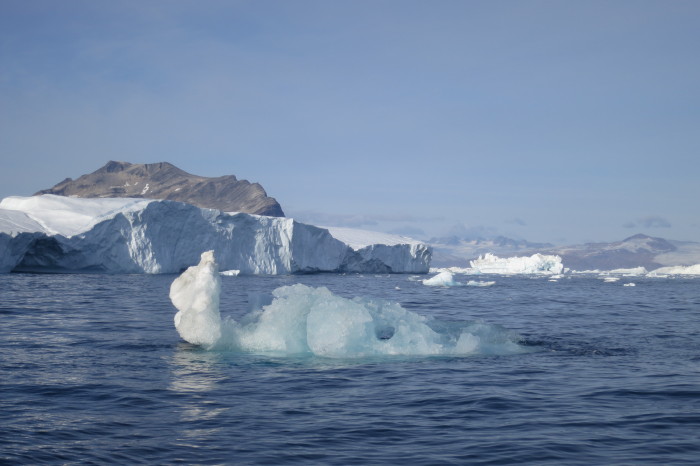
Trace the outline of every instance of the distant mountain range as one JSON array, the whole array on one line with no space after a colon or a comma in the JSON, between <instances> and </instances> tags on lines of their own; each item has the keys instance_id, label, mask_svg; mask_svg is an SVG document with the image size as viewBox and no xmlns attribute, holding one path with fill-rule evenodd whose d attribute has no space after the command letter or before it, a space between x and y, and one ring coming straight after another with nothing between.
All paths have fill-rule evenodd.
<instances>
[{"instance_id":1,"label":"distant mountain range","mask_svg":"<svg viewBox=\"0 0 700 466\"><path fill-rule=\"evenodd\" d=\"M284 217L284 213L279 203L273 198L268 196L260 184L238 179L233 175L210 178L190 174L167 162L148 164L133 164L125 162L110 161L106 165L94 172L80 177L75 180L68 178L49 189L39 191L34 195L47 194L88 198L114 198L118 197L160 199L184 202L200 207L217 209L227 212L240 212L279 217Z\"/></svg>"},{"instance_id":2,"label":"distant mountain range","mask_svg":"<svg viewBox=\"0 0 700 466\"><path fill-rule=\"evenodd\" d=\"M190 174L166 162L150 164L138 164L110 161L105 166L90 174L84 175L75 180L68 178L51 188L35 193L89 198L122 197L174 200L201 207L218 209L227 212L240 212L279 217L285 216L281 206L274 198L268 196L260 184L238 179L233 175L210 178ZM469 261L487 253L492 253L500 257L508 257L530 255L537 253L560 255L565 267L574 270L607 270L623 268L645 267L650 270L666 266L691 265L700 264L700 243L675 241L638 234L617 242L585 244L559 247L548 243L536 243L499 236L489 238L457 236L433 238L425 242L433 247L432 266L437 267L455 266L468 267Z\"/></svg>"},{"instance_id":3,"label":"distant mountain range","mask_svg":"<svg viewBox=\"0 0 700 466\"><path fill-rule=\"evenodd\" d=\"M644 267L649 271L663 266L692 265L700 263L700 243L676 241L638 234L620 241L605 243L588 243L577 245L557 247L547 243L532 243L527 241L498 237L487 239L480 238L476 239L453 237L431 239L428 243L434 248L432 267L458 266L469 267L469 261L488 252L504 257L531 255L535 253L560 255L565 267L574 270L608 270L624 268Z\"/></svg>"},{"instance_id":4,"label":"distant mountain range","mask_svg":"<svg viewBox=\"0 0 700 466\"><path fill-rule=\"evenodd\" d=\"M432 265L436 267L456 266L463 267L469 267L469 261L487 253L492 253L502 257L508 257L520 255L524 252L554 247L549 243L536 243L499 236L489 238L452 235L445 237L434 237L427 241L433 248L433 256Z\"/></svg>"},{"instance_id":5,"label":"distant mountain range","mask_svg":"<svg viewBox=\"0 0 700 466\"><path fill-rule=\"evenodd\" d=\"M608 270L622 268L644 267L649 271L663 266L692 265L700 263L700 243L676 241L638 234L617 242L603 243L588 243L579 245L545 249L542 253L560 255L565 267L575 270Z\"/></svg>"}]
</instances>

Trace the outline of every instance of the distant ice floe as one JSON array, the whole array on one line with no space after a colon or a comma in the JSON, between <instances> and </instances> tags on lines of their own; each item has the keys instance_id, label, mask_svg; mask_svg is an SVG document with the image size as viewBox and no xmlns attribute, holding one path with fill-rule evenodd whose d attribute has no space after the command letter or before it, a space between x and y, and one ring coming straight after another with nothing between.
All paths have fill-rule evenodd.
<instances>
[{"instance_id":1,"label":"distant ice floe","mask_svg":"<svg viewBox=\"0 0 700 466\"><path fill-rule=\"evenodd\" d=\"M471 280L466 283L467 286L483 287L487 287L495 285L497 283L494 281L477 281Z\"/></svg>"},{"instance_id":2,"label":"distant ice floe","mask_svg":"<svg viewBox=\"0 0 700 466\"><path fill-rule=\"evenodd\" d=\"M240 270L236 270L235 269L231 270L221 271L220 274L224 276L237 276L240 274Z\"/></svg>"},{"instance_id":3,"label":"distant ice floe","mask_svg":"<svg viewBox=\"0 0 700 466\"><path fill-rule=\"evenodd\" d=\"M299 284L277 288L270 303L242 318L240 322L221 318L219 307L221 281L213 253L209 251L202 254L200 264L189 268L171 284L170 299L178 310L174 318L174 324L180 336L188 342L210 350L226 350L279 356L308 355L332 358L354 358L372 356L407 355L419 356L428 355L466 356L476 354L515 354L531 351L519 344L520 336L500 326L476 322L445 322L433 320L402 308L399 304L376 299L362 298L347 299L335 295L326 288L314 288Z\"/></svg>"},{"instance_id":4,"label":"distant ice floe","mask_svg":"<svg viewBox=\"0 0 700 466\"><path fill-rule=\"evenodd\" d=\"M427 286L441 286L445 287L462 286L463 284L455 281L454 276L451 272L447 271L443 271L428 279L422 280L422 283Z\"/></svg>"},{"instance_id":5,"label":"distant ice floe","mask_svg":"<svg viewBox=\"0 0 700 466\"><path fill-rule=\"evenodd\" d=\"M648 272L646 268L641 266L634 268L624 268L609 270L601 272L603 274L617 275L628 276L639 276L646 275Z\"/></svg>"},{"instance_id":6,"label":"distant ice floe","mask_svg":"<svg viewBox=\"0 0 700 466\"><path fill-rule=\"evenodd\" d=\"M422 283L427 286L437 286L448 287L461 286L484 287L492 286L497 282L493 281L479 281L471 280L466 283L457 282L454 278L454 273L444 270L431 278L422 280Z\"/></svg>"},{"instance_id":7,"label":"distant ice floe","mask_svg":"<svg viewBox=\"0 0 700 466\"><path fill-rule=\"evenodd\" d=\"M585 275L597 276L602 279L609 278L608 282L618 281L620 277L637 277L664 278L672 276L684 276L689 277L700 276L700 265L663 267L649 271L645 267L625 268L606 270L595 269L578 271L563 268L560 256L550 256L538 254L528 257L499 258L491 254L487 254L469 262L473 266L468 268L458 267L430 268L430 273L443 273L471 275L488 274L517 275L546 275L552 283L566 276ZM443 278L435 278L435 286L455 286L439 283Z\"/></svg>"},{"instance_id":8,"label":"distant ice floe","mask_svg":"<svg viewBox=\"0 0 700 466\"><path fill-rule=\"evenodd\" d=\"M683 266L663 267L656 269L649 273L649 276L668 275L700 275L700 264L689 266Z\"/></svg>"},{"instance_id":9,"label":"distant ice floe","mask_svg":"<svg viewBox=\"0 0 700 466\"><path fill-rule=\"evenodd\" d=\"M453 273L472 275L485 274L504 274L502 275L537 274L552 275L561 274L564 270L561 257L553 255L534 254L531 256L500 258L492 253L488 253L470 261L470 268L453 267L437 269L431 269L431 272L438 272L447 271Z\"/></svg>"},{"instance_id":10,"label":"distant ice floe","mask_svg":"<svg viewBox=\"0 0 700 466\"><path fill-rule=\"evenodd\" d=\"M560 274L563 270L563 265L560 256L552 255L533 254L532 256L500 258L492 254L486 254L477 259L470 261L471 268L482 274Z\"/></svg>"},{"instance_id":11,"label":"distant ice floe","mask_svg":"<svg viewBox=\"0 0 700 466\"><path fill-rule=\"evenodd\" d=\"M700 276L700 264L689 266L683 266L663 267L649 271L645 267L626 268L607 270L600 270L570 271L570 273L578 275L597 275L601 278L610 277L639 277L664 278L675 275L688 276ZM612 279L609 281L617 281Z\"/></svg>"}]
</instances>

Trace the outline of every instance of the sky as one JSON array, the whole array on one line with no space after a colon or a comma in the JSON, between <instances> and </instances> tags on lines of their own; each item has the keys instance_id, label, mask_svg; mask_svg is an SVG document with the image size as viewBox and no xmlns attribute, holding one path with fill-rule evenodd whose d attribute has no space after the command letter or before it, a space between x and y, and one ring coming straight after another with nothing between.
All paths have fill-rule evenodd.
<instances>
[{"instance_id":1,"label":"sky","mask_svg":"<svg viewBox=\"0 0 700 466\"><path fill-rule=\"evenodd\" d=\"M188 172L204 176L234 175L260 184L279 201L287 215L310 223L403 233L424 239L452 234L507 237L559 244L620 240L637 233L679 240L700 241L700 2L693 0L520 1L304 0L170 0L102 2L71 0L0 0L0 197L32 194L64 180L95 171L110 160L144 163L167 161Z\"/></svg>"}]
</instances>

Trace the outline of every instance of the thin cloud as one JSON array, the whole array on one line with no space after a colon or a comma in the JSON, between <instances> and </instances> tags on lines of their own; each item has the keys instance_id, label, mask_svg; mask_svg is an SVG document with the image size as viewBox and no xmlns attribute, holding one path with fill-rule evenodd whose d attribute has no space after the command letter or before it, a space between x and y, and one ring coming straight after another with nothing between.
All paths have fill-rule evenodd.
<instances>
[{"instance_id":1,"label":"thin cloud","mask_svg":"<svg viewBox=\"0 0 700 466\"><path fill-rule=\"evenodd\" d=\"M389 230L388 233L417 238L422 238L427 235L423 229L407 225L407 226L400 227Z\"/></svg>"},{"instance_id":2,"label":"thin cloud","mask_svg":"<svg viewBox=\"0 0 700 466\"><path fill-rule=\"evenodd\" d=\"M377 226L381 223L409 223L431 221L442 220L434 217L428 218L424 218L411 215L391 215L369 214L365 215L361 214L338 214L313 211L299 211L297 212L290 212L289 215L297 220L307 223L318 225L356 228Z\"/></svg>"},{"instance_id":3,"label":"thin cloud","mask_svg":"<svg viewBox=\"0 0 700 466\"><path fill-rule=\"evenodd\" d=\"M467 239L486 238L491 238L498 235L498 230L492 227L480 225L466 227L464 224L456 224L449 228L447 232L447 236L454 236Z\"/></svg>"},{"instance_id":4,"label":"thin cloud","mask_svg":"<svg viewBox=\"0 0 700 466\"><path fill-rule=\"evenodd\" d=\"M635 221L631 221L624 224L623 225L624 228L671 228L671 223L666 219L660 216L646 216L648 217L640 218Z\"/></svg>"},{"instance_id":5,"label":"thin cloud","mask_svg":"<svg viewBox=\"0 0 700 466\"><path fill-rule=\"evenodd\" d=\"M519 218L514 218L509 220L508 221L507 219L505 223L513 225L523 226L527 226L527 223L523 220Z\"/></svg>"}]
</instances>

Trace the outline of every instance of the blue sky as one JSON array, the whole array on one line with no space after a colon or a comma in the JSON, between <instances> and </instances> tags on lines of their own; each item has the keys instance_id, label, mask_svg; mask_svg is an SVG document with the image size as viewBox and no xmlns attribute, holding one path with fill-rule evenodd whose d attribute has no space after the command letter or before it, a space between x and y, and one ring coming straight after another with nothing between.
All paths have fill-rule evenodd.
<instances>
[{"instance_id":1,"label":"blue sky","mask_svg":"<svg viewBox=\"0 0 700 466\"><path fill-rule=\"evenodd\" d=\"M4 0L0 4L0 196L33 194L66 178L92 172L111 160L145 163L168 161L191 173L208 176L231 174L260 183L281 203L287 214L309 222L438 236L451 232L477 232L559 243L618 240L639 232L674 239L700 241L700 2L694 1L342 1L121 1L117 2Z\"/></svg>"}]
</instances>

